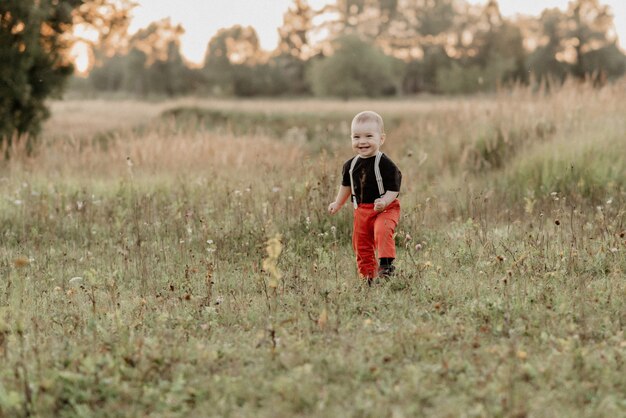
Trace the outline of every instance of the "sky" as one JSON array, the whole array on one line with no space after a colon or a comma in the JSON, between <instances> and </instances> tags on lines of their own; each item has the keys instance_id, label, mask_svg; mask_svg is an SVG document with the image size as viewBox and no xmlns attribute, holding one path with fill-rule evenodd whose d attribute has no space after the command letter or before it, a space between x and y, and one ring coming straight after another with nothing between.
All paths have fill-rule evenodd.
<instances>
[{"instance_id":1,"label":"sky","mask_svg":"<svg viewBox=\"0 0 626 418\"><path fill-rule=\"evenodd\" d=\"M237 24L254 27L264 50L273 50L278 44L277 28L282 24L283 15L293 0L135 0L139 5L133 12L133 18L130 31L134 32L139 29L148 26L151 22L170 17L173 24L182 24L186 31L181 40L181 50L186 59L192 63L201 63L210 39L219 29ZM513 16L517 14L538 15L546 8L557 7L565 11L569 0L499 0L501 12L505 16ZM600 0L611 7L617 32L622 48L626 48L626 0ZM309 4L315 9L332 2L328 0L309 0ZM468 0L472 3L484 4L487 0Z\"/></svg>"}]
</instances>

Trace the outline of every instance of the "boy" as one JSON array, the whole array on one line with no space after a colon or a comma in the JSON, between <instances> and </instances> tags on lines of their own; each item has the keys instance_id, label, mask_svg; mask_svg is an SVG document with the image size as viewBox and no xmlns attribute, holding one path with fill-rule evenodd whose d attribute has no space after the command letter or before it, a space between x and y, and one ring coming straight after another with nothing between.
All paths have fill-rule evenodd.
<instances>
[{"instance_id":1,"label":"boy","mask_svg":"<svg viewBox=\"0 0 626 418\"><path fill-rule=\"evenodd\" d=\"M357 155L343 164L343 179L335 200L329 205L328 210L331 215L336 213L351 196L354 208L353 244L360 276L370 284L378 276L390 276L394 270L393 262L396 256L394 234L400 213L400 205L397 199L401 183L401 173L397 166L384 154L378 150L385 141L384 125L381 116L371 111L364 111L355 116L351 125L352 148ZM376 261L376 252L380 263Z\"/></svg>"}]
</instances>

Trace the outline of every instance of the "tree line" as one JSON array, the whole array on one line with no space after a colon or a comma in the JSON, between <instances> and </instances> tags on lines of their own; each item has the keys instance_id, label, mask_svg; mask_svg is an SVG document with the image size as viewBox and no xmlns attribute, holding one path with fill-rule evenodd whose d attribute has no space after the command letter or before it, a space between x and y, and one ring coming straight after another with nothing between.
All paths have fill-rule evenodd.
<instances>
[{"instance_id":1,"label":"tree line","mask_svg":"<svg viewBox=\"0 0 626 418\"><path fill-rule=\"evenodd\" d=\"M600 85L623 75L626 70L626 57L618 47L610 9L596 0L577 0L570 2L567 10L547 9L538 17L519 17L513 20L502 16L496 0L477 6L461 0L340 0L319 10L312 9L305 0L295 0L284 14L282 27L278 28L280 43L274 51L262 51L254 28L237 26L222 29L209 40L204 62L200 68L190 68L180 54L180 37L184 29L172 25L169 20L159 21L129 37L124 49L110 55L102 54L82 87L101 92L125 92L141 96L198 94L232 96L318 95L343 97L400 95L426 92L436 94L468 94L481 91L492 91L502 86L547 81L560 82L569 77L589 79Z\"/></svg>"}]
</instances>

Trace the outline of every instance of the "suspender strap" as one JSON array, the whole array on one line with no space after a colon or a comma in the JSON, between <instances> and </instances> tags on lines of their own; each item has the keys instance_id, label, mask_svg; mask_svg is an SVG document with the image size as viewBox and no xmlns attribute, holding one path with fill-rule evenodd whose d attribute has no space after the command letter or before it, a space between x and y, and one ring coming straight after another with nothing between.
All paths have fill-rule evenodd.
<instances>
[{"instance_id":1,"label":"suspender strap","mask_svg":"<svg viewBox=\"0 0 626 418\"><path fill-rule=\"evenodd\" d=\"M383 153L379 151L375 158L374 166L374 170L375 176L379 191L379 195L382 196L385 192L383 184L382 176L380 172L380 161ZM354 187L353 171L360 156L356 155L353 159L350 166L349 173L351 188L351 196L353 203L354 208L356 209L358 205Z\"/></svg>"},{"instance_id":2,"label":"suspender strap","mask_svg":"<svg viewBox=\"0 0 626 418\"><path fill-rule=\"evenodd\" d=\"M358 205L357 200L355 193L353 175L353 171L357 161L358 161L359 157L357 154L353 159L350 166L349 173L351 188L351 201L352 199L354 209L356 209Z\"/></svg>"},{"instance_id":3,"label":"suspender strap","mask_svg":"<svg viewBox=\"0 0 626 418\"><path fill-rule=\"evenodd\" d=\"M379 164L382 156L382 152L379 151L376 156L374 168L375 174L376 179L379 191L379 195L382 196L385 192L383 184L382 176L381 176Z\"/></svg>"}]
</instances>

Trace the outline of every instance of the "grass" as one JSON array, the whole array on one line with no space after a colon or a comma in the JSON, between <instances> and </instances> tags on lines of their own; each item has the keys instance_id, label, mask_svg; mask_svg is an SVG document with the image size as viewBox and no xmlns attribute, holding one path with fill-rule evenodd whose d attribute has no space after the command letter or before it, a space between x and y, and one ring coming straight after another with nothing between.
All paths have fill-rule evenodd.
<instances>
[{"instance_id":1,"label":"grass","mask_svg":"<svg viewBox=\"0 0 626 418\"><path fill-rule=\"evenodd\" d=\"M626 413L625 209L626 195L624 86L617 85L598 91L571 85L548 96L523 90L491 97L377 102L288 101L182 101L169 103L53 102L53 116L35 156L28 156L17 147L0 172L0 416L531 416L619 416ZM388 125L385 149L403 170L402 215L397 237L399 274L391 281L368 289L357 278L350 244L351 216L349 208L330 218L324 211L337 190L340 164L351 155L346 141L315 127L338 123L365 108L380 110ZM206 123L205 115L226 115ZM308 131L306 140L293 134Z\"/></svg>"}]
</instances>

